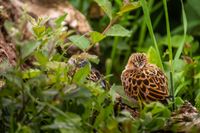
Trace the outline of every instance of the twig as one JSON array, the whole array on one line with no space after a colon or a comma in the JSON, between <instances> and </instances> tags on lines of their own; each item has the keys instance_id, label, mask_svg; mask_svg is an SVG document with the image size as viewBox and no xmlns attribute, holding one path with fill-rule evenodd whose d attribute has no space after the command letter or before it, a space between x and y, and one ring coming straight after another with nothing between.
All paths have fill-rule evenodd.
<instances>
[{"instance_id":1,"label":"twig","mask_svg":"<svg viewBox=\"0 0 200 133\"><path fill-rule=\"evenodd\" d=\"M119 18L121 16L117 16L113 19L112 19L108 25L101 34L105 34L110 28L115 22L116 24L116 22ZM90 50L94 45L95 44L91 44L91 45L86 51L86 52Z\"/></svg>"},{"instance_id":2,"label":"twig","mask_svg":"<svg viewBox=\"0 0 200 133\"><path fill-rule=\"evenodd\" d=\"M108 30L108 28L109 30L111 26L115 23L116 23L116 22L119 18L119 16L116 16L115 18L111 20L109 24L104 30L102 33L103 34L105 34Z\"/></svg>"},{"instance_id":3,"label":"twig","mask_svg":"<svg viewBox=\"0 0 200 133\"><path fill-rule=\"evenodd\" d=\"M171 70L170 73L170 78L171 88L172 102L173 102L172 105L172 110L175 110L175 105L174 100L175 102L174 91L173 80L173 76Z\"/></svg>"}]
</instances>

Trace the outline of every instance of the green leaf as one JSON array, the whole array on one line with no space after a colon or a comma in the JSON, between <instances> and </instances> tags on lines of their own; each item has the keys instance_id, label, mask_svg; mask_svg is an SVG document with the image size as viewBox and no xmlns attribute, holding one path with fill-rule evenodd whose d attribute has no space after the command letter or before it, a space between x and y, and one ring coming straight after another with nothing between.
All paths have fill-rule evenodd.
<instances>
[{"instance_id":1,"label":"green leaf","mask_svg":"<svg viewBox=\"0 0 200 133\"><path fill-rule=\"evenodd\" d=\"M108 16L110 19L111 21L112 19L112 5L110 1L108 0L95 0L95 1L104 11Z\"/></svg>"},{"instance_id":2,"label":"green leaf","mask_svg":"<svg viewBox=\"0 0 200 133\"><path fill-rule=\"evenodd\" d=\"M147 129L149 129L151 131L155 131L161 129L163 127L164 127L166 119L165 119L161 117L160 118L156 118L152 119L152 121L147 125Z\"/></svg>"},{"instance_id":3,"label":"green leaf","mask_svg":"<svg viewBox=\"0 0 200 133\"><path fill-rule=\"evenodd\" d=\"M41 36L45 33L46 27L43 25L39 26L37 26L33 27L33 31L37 38L38 36L38 38L43 37Z\"/></svg>"},{"instance_id":4,"label":"green leaf","mask_svg":"<svg viewBox=\"0 0 200 133\"><path fill-rule=\"evenodd\" d=\"M175 105L178 107L182 106L184 104L184 100L180 97L176 97L175 100Z\"/></svg>"},{"instance_id":5,"label":"green leaf","mask_svg":"<svg viewBox=\"0 0 200 133\"><path fill-rule=\"evenodd\" d=\"M175 48L181 47L180 46L182 43L184 36L185 35L173 35L175 36L171 37L171 41L172 47L176 47ZM194 40L193 36L187 35L186 34L184 43L190 43ZM167 37L162 38L160 41L159 39L159 44L167 45L168 44Z\"/></svg>"},{"instance_id":6,"label":"green leaf","mask_svg":"<svg viewBox=\"0 0 200 133\"><path fill-rule=\"evenodd\" d=\"M106 61L106 75L109 75L111 73L112 65L112 60L109 58L107 58ZM108 82L109 80L111 78L108 78Z\"/></svg>"},{"instance_id":7,"label":"green leaf","mask_svg":"<svg viewBox=\"0 0 200 133\"><path fill-rule=\"evenodd\" d=\"M155 64L159 67L162 68L162 64L161 63L158 59L159 57L157 56L159 56L156 51L155 48L151 47L150 47L147 54L148 58L148 60L150 63Z\"/></svg>"},{"instance_id":8,"label":"green leaf","mask_svg":"<svg viewBox=\"0 0 200 133\"><path fill-rule=\"evenodd\" d=\"M123 103L127 105L129 105L127 106L134 108L139 106L137 104L133 104L133 103L130 99L125 93L123 87L124 86L120 86L114 85L110 88L109 94L111 95L112 99L113 100L117 100L115 98L119 96L121 97L121 103Z\"/></svg>"},{"instance_id":9,"label":"green leaf","mask_svg":"<svg viewBox=\"0 0 200 133\"><path fill-rule=\"evenodd\" d=\"M94 31L92 32L90 32L90 36L92 43L96 43L104 39L106 36L98 32Z\"/></svg>"},{"instance_id":10,"label":"green leaf","mask_svg":"<svg viewBox=\"0 0 200 133\"><path fill-rule=\"evenodd\" d=\"M22 125L19 123L18 122L18 126L16 132L17 133L32 133L32 129L28 126Z\"/></svg>"},{"instance_id":11,"label":"green leaf","mask_svg":"<svg viewBox=\"0 0 200 133\"><path fill-rule=\"evenodd\" d=\"M10 21L6 20L3 24L5 25L3 25L6 30L10 36L16 35L16 33L19 31L14 27L14 23ZM14 33L15 31L15 34L12 34Z\"/></svg>"},{"instance_id":12,"label":"green leaf","mask_svg":"<svg viewBox=\"0 0 200 133\"><path fill-rule=\"evenodd\" d=\"M10 66L11 68L10 62L6 59L2 60L2 62L0 64L0 71L3 72L4 70L4 72L8 70L9 70Z\"/></svg>"},{"instance_id":13,"label":"green leaf","mask_svg":"<svg viewBox=\"0 0 200 133\"><path fill-rule=\"evenodd\" d=\"M57 26L61 26L62 22L66 19L67 13L65 13L65 14L59 17L55 20L55 22Z\"/></svg>"},{"instance_id":14,"label":"green leaf","mask_svg":"<svg viewBox=\"0 0 200 133\"><path fill-rule=\"evenodd\" d=\"M200 93L198 93L195 99L195 105L199 111L200 109Z\"/></svg>"},{"instance_id":15,"label":"green leaf","mask_svg":"<svg viewBox=\"0 0 200 133\"><path fill-rule=\"evenodd\" d=\"M178 92L182 92L185 87L191 84L191 81L189 80L187 81L186 81L178 86L177 88L176 86L176 89L174 93L175 97L176 96L180 93Z\"/></svg>"},{"instance_id":16,"label":"green leaf","mask_svg":"<svg viewBox=\"0 0 200 133\"><path fill-rule=\"evenodd\" d=\"M133 2L126 4L123 6L122 7L118 13L117 14L121 16L122 15L127 12L134 10L140 7L141 7L141 5L140 1L135 1L137 2Z\"/></svg>"},{"instance_id":17,"label":"green leaf","mask_svg":"<svg viewBox=\"0 0 200 133\"><path fill-rule=\"evenodd\" d=\"M90 72L90 65L88 62L88 64L78 70L73 77L73 81L78 84L82 84L83 83Z\"/></svg>"},{"instance_id":18,"label":"green leaf","mask_svg":"<svg viewBox=\"0 0 200 133\"><path fill-rule=\"evenodd\" d=\"M198 73L193 77L196 79L200 79L200 73Z\"/></svg>"},{"instance_id":19,"label":"green leaf","mask_svg":"<svg viewBox=\"0 0 200 133\"><path fill-rule=\"evenodd\" d=\"M120 25L118 24L116 24L112 26L105 34L108 36L117 36L126 37L124 36L129 37L131 34L131 32Z\"/></svg>"},{"instance_id":20,"label":"green leaf","mask_svg":"<svg viewBox=\"0 0 200 133\"><path fill-rule=\"evenodd\" d=\"M14 87L22 88L22 83L23 83L22 79L17 76L18 75L9 74L5 74L5 78L14 85L16 86Z\"/></svg>"},{"instance_id":21,"label":"green leaf","mask_svg":"<svg viewBox=\"0 0 200 133\"><path fill-rule=\"evenodd\" d=\"M146 0L140 0L141 2L142 7L144 14L144 20L146 23L150 34L151 38L152 39L154 44L155 50L158 56L157 55L157 59L158 61L156 62L160 62L158 64L162 66L160 66L163 71L163 67L161 58L157 42L154 34L152 25L151 21L149 8L147 3Z\"/></svg>"},{"instance_id":22,"label":"green leaf","mask_svg":"<svg viewBox=\"0 0 200 133\"><path fill-rule=\"evenodd\" d=\"M179 60L175 60L177 61L173 63L174 70L177 72L184 71L183 69L187 66L185 65L187 65L185 61L181 59L177 59Z\"/></svg>"},{"instance_id":23,"label":"green leaf","mask_svg":"<svg viewBox=\"0 0 200 133\"><path fill-rule=\"evenodd\" d=\"M97 127L103 123L104 123L104 120L108 118L112 113L113 109L113 106L109 105L110 106L107 106L103 108L102 107L100 111L99 109L99 113L95 120L94 125L94 127Z\"/></svg>"},{"instance_id":24,"label":"green leaf","mask_svg":"<svg viewBox=\"0 0 200 133\"><path fill-rule=\"evenodd\" d=\"M44 54L40 51L36 51L34 54L34 56L39 63L40 65L45 66L49 60L47 55Z\"/></svg>"},{"instance_id":25,"label":"green leaf","mask_svg":"<svg viewBox=\"0 0 200 133\"><path fill-rule=\"evenodd\" d=\"M66 67L68 66L67 63L64 62L52 61L50 63L49 61L46 65L46 68L49 70L55 70L68 68Z\"/></svg>"},{"instance_id":26,"label":"green leaf","mask_svg":"<svg viewBox=\"0 0 200 133\"><path fill-rule=\"evenodd\" d=\"M171 116L171 113L169 109L165 106L159 102L152 102L149 104L145 104L144 108L140 113L140 118L142 119L141 124L141 126L143 126L147 129L145 130L151 131L155 131L162 128L166 124L166 120Z\"/></svg>"},{"instance_id":27,"label":"green leaf","mask_svg":"<svg viewBox=\"0 0 200 133\"><path fill-rule=\"evenodd\" d=\"M196 11L194 12L198 14L198 16L200 16L200 12L199 8L200 2L199 0L190 0L186 2L194 9L191 9Z\"/></svg>"},{"instance_id":28,"label":"green leaf","mask_svg":"<svg viewBox=\"0 0 200 133\"><path fill-rule=\"evenodd\" d=\"M175 60L176 61L180 56L182 52L183 49L186 36L187 28L187 20L184 8L183 2L181 0L182 10L183 24L184 31L184 35L182 39L182 42L177 51L175 55L174 61Z\"/></svg>"},{"instance_id":29,"label":"green leaf","mask_svg":"<svg viewBox=\"0 0 200 133\"><path fill-rule=\"evenodd\" d=\"M154 118L159 117L167 118L170 117L171 113L169 109L165 106L159 102L153 102L149 104L146 104L144 108L141 113L141 117L144 117L145 114L149 112L151 112L151 113Z\"/></svg>"},{"instance_id":30,"label":"green leaf","mask_svg":"<svg viewBox=\"0 0 200 133\"><path fill-rule=\"evenodd\" d=\"M69 39L70 41L82 50L84 51L85 50L88 48L89 48L90 44L89 40L83 36L77 35L72 35L74 36L70 36Z\"/></svg>"},{"instance_id":31,"label":"green leaf","mask_svg":"<svg viewBox=\"0 0 200 133\"><path fill-rule=\"evenodd\" d=\"M59 129L61 133L71 133L75 132L77 133L81 133L80 129L82 128L80 128L81 124L81 117L78 115L74 113L65 112L67 113L65 114L69 117L66 119L65 117L61 116L57 116L56 119L55 119L53 124L43 126L42 129L44 130L55 129Z\"/></svg>"},{"instance_id":32,"label":"green leaf","mask_svg":"<svg viewBox=\"0 0 200 133\"><path fill-rule=\"evenodd\" d=\"M97 64L99 63L99 59L98 56L89 54L87 53L83 54L85 55L82 54L83 56L91 62Z\"/></svg>"},{"instance_id":33,"label":"green leaf","mask_svg":"<svg viewBox=\"0 0 200 133\"><path fill-rule=\"evenodd\" d=\"M35 51L38 46L40 46L41 43L33 41L29 42L28 42L22 46L21 47L21 53L22 59L23 59L30 55Z\"/></svg>"},{"instance_id":34,"label":"green leaf","mask_svg":"<svg viewBox=\"0 0 200 133\"><path fill-rule=\"evenodd\" d=\"M38 69L31 69L27 70L23 72L22 71L22 75L23 79L32 78L33 78L40 75L41 73L42 72Z\"/></svg>"},{"instance_id":35,"label":"green leaf","mask_svg":"<svg viewBox=\"0 0 200 133\"><path fill-rule=\"evenodd\" d=\"M113 102L115 102L117 96L116 89L117 88L115 84L113 85L112 85L108 93L109 93L111 97ZM122 87L121 89L123 89Z\"/></svg>"}]
</instances>

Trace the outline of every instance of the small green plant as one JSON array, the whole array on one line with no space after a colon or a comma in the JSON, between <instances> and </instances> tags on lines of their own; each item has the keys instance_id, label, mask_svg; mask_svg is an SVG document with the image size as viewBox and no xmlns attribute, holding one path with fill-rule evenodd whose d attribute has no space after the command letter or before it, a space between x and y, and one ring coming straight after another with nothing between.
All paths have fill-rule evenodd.
<instances>
[{"instance_id":1,"label":"small green plant","mask_svg":"<svg viewBox=\"0 0 200 133\"><path fill-rule=\"evenodd\" d=\"M82 35L75 34L69 30L63 24L67 16L67 12L53 21L53 27L47 26L48 18L40 18L36 20L25 14L24 14L20 21L29 20L32 26L33 37L31 40L21 41L20 37L22 34L18 26L10 21L4 23L5 29L17 47L17 62L16 66L10 67L6 66L4 70L0 74L1 78L0 99L0 132L60 132L62 133L69 132L149 132L164 131L166 124L172 114L171 104L175 104L175 107L179 107L183 104L184 100L188 100L199 109L200 101L200 81L200 68L198 50L199 43L196 38L191 35L187 32L187 25L189 25L184 7L188 3L181 3L183 28L173 29L170 26L171 20L168 12L166 0L160 1L148 0L131 1L127 3L123 3L118 0L94 0L102 9L106 15L98 22L91 21L92 24L97 23L96 30ZM150 62L155 64L168 74L169 86L173 100L169 105L164 105L158 102L154 102L145 105L143 109L139 112L139 116L134 119L129 111L123 110L116 114L115 106L116 102L116 98L119 94L128 106L134 108L132 101L125 96L120 81L120 75L127 61L130 54L136 52L146 52ZM58 47L64 48L76 45L86 56L84 58L88 59L90 62L75 72L73 76L68 73L72 70L68 62L69 58L65 57L64 54L57 51ZM104 78L111 83L110 90L106 90L98 83L87 80L87 76L91 71L93 66L98 65L99 62L103 64L100 70L106 73ZM162 16L165 15L166 31L168 35L159 34L157 28L160 25ZM87 53L94 45L99 45L101 49L101 57ZM79 1L81 10L84 11L84 5L89 4L85 7L89 7L90 0ZM26 66L26 62L31 62L32 66ZM155 13L158 17L152 17ZM104 63L99 59L103 59Z\"/></svg>"}]
</instances>

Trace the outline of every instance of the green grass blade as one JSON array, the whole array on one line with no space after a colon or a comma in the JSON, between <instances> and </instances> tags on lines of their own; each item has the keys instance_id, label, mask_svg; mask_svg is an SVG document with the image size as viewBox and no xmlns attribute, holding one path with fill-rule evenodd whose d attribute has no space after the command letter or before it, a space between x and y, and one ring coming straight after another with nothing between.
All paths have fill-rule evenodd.
<instances>
[{"instance_id":1,"label":"green grass blade","mask_svg":"<svg viewBox=\"0 0 200 133\"><path fill-rule=\"evenodd\" d=\"M143 21L141 27L140 31L139 36L138 46L141 47L145 39L144 40L146 33L146 28L147 30L146 26L145 21Z\"/></svg>"},{"instance_id":2,"label":"green grass blade","mask_svg":"<svg viewBox=\"0 0 200 133\"><path fill-rule=\"evenodd\" d=\"M171 35L169 21L168 15L167 2L166 0L163 0L163 2L165 13L166 24L167 36L168 47L169 53L169 57L170 73L170 95L172 96L173 108L174 109L175 109L174 100L175 99L174 96L175 98L174 93L174 85L173 81L174 81L173 77L174 77L173 60L172 46L171 39Z\"/></svg>"},{"instance_id":3,"label":"green grass blade","mask_svg":"<svg viewBox=\"0 0 200 133\"><path fill-rule=\"evenodd\" d=\"M185 40L187 31L187 20L185 12L184 7L182 0L181 0L182 10L183 23L184 33L183 39L181 44L178 49L175 56L175 62L178 58L179 59L180 56L182 52Z\"/></svg>"},{"instance_id":4,"label":"green grass blade","mask_svg":"<svg viewBox=\"0 0 200 133\"><path fill-rule=\"evenodd\" d=\"M147 25L149 32L154 44L154 46L156 50L156 52L159 58L158 57L158 62L161 62L158 64L162 64L162 62L160 54L158 47L158 46L153 30L152 23L151 22L149 10L146 0L141 0L141 3L144 14L145 21ZM163 64L161 67L162 71L163 69Z\"/></svg>"},{"instance_id":5,"label":"green grass blade","mask_svg":"<svg viewBox=\"0 0 200 133\"><path fill-rule=\"evenodd\" d=\"M160 13L159 13L157 17L153 23L153 30L155 30L161 21L163 16L163 12L162 12Z\"/></svg>"}]
</instances>

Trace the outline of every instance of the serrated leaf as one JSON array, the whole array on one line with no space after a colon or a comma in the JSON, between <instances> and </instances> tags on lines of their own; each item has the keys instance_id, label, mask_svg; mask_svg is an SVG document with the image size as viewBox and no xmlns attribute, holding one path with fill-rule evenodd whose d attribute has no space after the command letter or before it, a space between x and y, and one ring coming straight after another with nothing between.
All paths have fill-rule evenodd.
<instances>
[{"instance_id":1,"label":"serrated leaf","mask_svg":"<svg viewBox=\"0 0 200 133\"><path fill-rule=\"evenodd\" d=\"M59 17L55 20L55 24L58 26L60 26L62 22L66 19L67 13L65 13L65 14Z\"/></svg>"},{"instance_id":2,"label":"serrated leaf","mask_svg":"<svg viewBox=\"0 0 200 133\"><path fill-rule=\"evenodd\" d=\"M33 41L29 42L25 44L21 47L21 53L22 59L23 59L32 54L39 45L40 47L40 43L38 42Z\"/></svg>"},{"instance_id":3,"label":"serrated leaf","mask_svg":"<svg viewBox=\"0 0 200 133\"><path fill-rule=\"evenodd\" d=\"M120 25L118 24L116 24L112 26L105 34L108 36L117 36L126 37L124 36L129 37L131 34L131 32Z\"/></svg>"},{"instance_id":4,"label":"serrated leaf","mask_svg":"<svg viewBox=\"0 0 200 133\"><path fill-rule=\"evenodd\" d=\"M82 84L90 72L90 65L88 62L88 64L78 70L73 77L73 81L78 84Z\"/></svg>"},{"instance_id":5,"label":"serrated leaf","mask_svg":"<svg viewBox=\"0 0 200 133\"><path fill-rule=\"evenodd\" d=\"M74 36L70 36L69 39L70 41L82 50L84 51L85 50L88 48L89 48L90 44L89 40L83 36L77 35L72 35Z\"/></svg>"},{"instance_id":6,"label":"serrated leaf","mask_svg":"<svg viewBox=\"0 0 200 133\"><path fill-rule=\"evenodd\" d=\"M156 64L158 67L162 68L162 66L161 62L158 61L158 57L159 59L158 55L159 56L156 51L155 48L151 47L150 47L147 54L148 58L148 61L153 64Z\"/></svg>"},{"instance_id":7,"label":"serrated leaf","mask_svg":"<svg viewBox=\"0 0 200 133\"><path fill-rule=\"evenodd\" d=\"M92 32L90 32L90 36L92 43L96 43L104 39L106 36L98 32L94 31Z\"/></svg>"},{"instance_id":8,"label":"serrated leaf","mask_svg":"<svg viewBox=\"0 0 200 133\"><path fill-rule=\"evenodd\" d=\"M141 5L140 1L135 1L137 2L132 2L124 5L117 14L119 15L123 15L125 13L136 9L140 7L141 7Z\"/></svg>"},{"instance_id":9,"label":"serrated leaf","mask_svg":"<svg viewBox=\"0 0 200 133\"><path fill-rule=\"evenodd\" d=\"M110 19L111 21L112 17L112 5L110 1L108 0L95 0L95 1L104 11L108 16Z\"/></svg>"}]
</instances>

